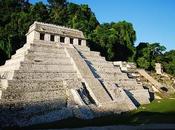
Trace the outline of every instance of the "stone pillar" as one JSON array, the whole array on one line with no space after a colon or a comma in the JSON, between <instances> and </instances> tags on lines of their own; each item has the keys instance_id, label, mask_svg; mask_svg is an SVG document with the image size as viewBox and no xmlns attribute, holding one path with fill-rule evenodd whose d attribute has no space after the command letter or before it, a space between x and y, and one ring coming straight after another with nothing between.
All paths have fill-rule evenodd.
<instances>
[{"instance_id":1,"label":"stone pillar","mask_svg":"<svg viewBox=\"0 0 175 130\"><path fill-rule=\"evenodd\" d=\"M60 43L60 36L58 35L55 36L55 41L56 43Z\"/></svg>"},{"instance_id":2,"label":"stone pillar","mask_svg":"<svg viewBox=\"0 0 175 130\"><path fill-rule=\"evenodd\" d=\"M69 37L65 37L65 44L70 44L70 38Z\"/></svg>"},{"instance_id":3,"label":"stone pillar","mask_svg":"<svg viewBox=\"0 0 175 130\"><path fill-rule=\"evenodd\" d=\"M162 67L160 63L155 63L155 69L156 73L162 75Z\"/></svg>"},{"instance_id":4,"label":"stone pillar","mask_svg":"<svg viewBox=\"0 0 175 130\"><path fill-rule=\"evenodd\" d=\"M46 33L44 39L44 41L50 41L50 34Z\"/></svg>"},{"instance_id":5,"label":"stone pillar","mask_svg":"<svg viewBox=\"0 0 175 130\"><path fill-rule=\"evenodd\" d=\"M73 41L74 46L75 45L78 45L78 38L75 38Z\"/></svg>"},{"instance_id":6,"label":"stone pillar","mask_svg":"<svg viewBox=\"0 0 175 130\"><path fill-rule=\"evenodd\" d=\"M34 31L31 32L26 34L27 38L27 43L30 43L34 41L35 40L40 40L40 33L34 30Z\"/></svg>"},{"instance_id":7,"label":"stone pillar","mask_svg":"<svg viewBox=\"0 0 175 130\"><path fill-rule=\"evenodd\" d=\"M81 43L82 46L86 46L86 40L82 40Z\"/></svg>"}]
</instances>

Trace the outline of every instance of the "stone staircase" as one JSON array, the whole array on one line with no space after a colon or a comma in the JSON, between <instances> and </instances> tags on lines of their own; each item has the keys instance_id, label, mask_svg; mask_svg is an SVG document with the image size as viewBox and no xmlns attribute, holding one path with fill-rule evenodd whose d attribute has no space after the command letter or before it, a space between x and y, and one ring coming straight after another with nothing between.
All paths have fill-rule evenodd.
<instances>
[{"instance_id":1,"label":"stone staircase","mask_svg":"<svg viewBox=\"0 0 175 130\"><path fill-rule=\"evenodd\" d=\"M11 60L6 61L5 65L0 67L1 81L1 96L0 105L2 109L0 113L3 121L4 117L7 119L4 122L11 120L11 124L20 125L34 124L33 120L39 119L45 122L53 118L47 117L54 112L59 115L67 110L68 117L75 116L81 118L89 118L101 116L111 112L119 113L120 112L136 109L136 105L148 103L149 101L148 91L143 89L142 85L137 83L134 79L129 79L126 73L122 73L119 67L114 67L112 63L107 61L97 52L90 51L88 47L84 46L51 44L38 41L26 44L13 55ZM67 115L62 115L56 119L64 119ZM49 119L42 120L45 116ZM25 112L25 118L23 117Z\"/></svg>"},{"instance_id":2,"label":"stone staircase","mask_svg":"<svg viewBox=\"0 0 175 130\"><path fill-rule=\"evenodd\" d=\"M110 62L105 60L105 58L100 56L101 55L97 52L90 51L90 49L86 46L74 46L85 61L89 67L96 78L100 80L103 85L109 93L114 100L114 91L120 91L117 89L123 89L130 98L135 104L136 105L142 104L146 104L150 102L149 99L149 95L148 90L145 90L142 85L142 84L137 83L135 79L129 79L126 73L122 73L119 67L114 67L114 65ZM118 94L115 95L118 97ZM118 99L119 98L115 99L118 100Z\"/></svg>"},{"instance_id":3,"label":"stone staircase","mask_svg":"<svg viewBox=\"0 0 175 130\"><path fill-rule=\"evenodd\" d=\"M25 115L26 117L34 113L43 113L47 111L51 111L54 109L59 109L63 108L67 106L67 96L66 92L67 92L66 84L71 88L81 87L81 80L77 77L77 73L73 66L71 62L70 57L67 56L65 52L64 47L59 46L59 47L55 44L47 44L35 42L36 43L28 43L24 45L24 47L18 50L15 55L13 55L11 60L6 61L5 65L0 67L1 80L1 96L0 105L3 111L8 110L13 106L17 106L15 113L19 114L18 111L23 110L19 112L26 113ZM29 112L26 111L26 105L29 110L31 111ZM52 104L52 107L48 107L47 108L48 104ZM40 107L47 107L44 110ZM44 103L46 105L40 105ZM71 83L74 82L74 84Z\"/></svg>"}]
</instances>

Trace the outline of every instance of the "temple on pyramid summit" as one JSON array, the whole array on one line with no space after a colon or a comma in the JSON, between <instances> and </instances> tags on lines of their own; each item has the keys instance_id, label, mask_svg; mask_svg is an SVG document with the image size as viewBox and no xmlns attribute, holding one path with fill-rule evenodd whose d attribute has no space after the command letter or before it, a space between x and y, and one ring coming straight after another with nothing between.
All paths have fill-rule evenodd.
<instances>
[{"instance_id":1,"label":"temple on pyramid summit","mask_svg":"<svg viewBox=\"0 0 175 130\"><path fill-rule=\"evenodd\" d=\"M26 34L27 40L26 44L21 48L2 66L0 66L0 124L2 127L11 126L26 126L36 124L46 123L60 120L72 117L83 119L90 119L102 116L134 110L141 104L146 104L150 102L149 90L143 88L142 84L133 79L128 78L127 73L122 72L119 67L115 67L112 62L106 61L104 57L101 56L99 52L91 51L89 47L86 44L86 39L81 31L51 24L35 22L30 26L28 33Z\"/></svg>"}]
</instances>

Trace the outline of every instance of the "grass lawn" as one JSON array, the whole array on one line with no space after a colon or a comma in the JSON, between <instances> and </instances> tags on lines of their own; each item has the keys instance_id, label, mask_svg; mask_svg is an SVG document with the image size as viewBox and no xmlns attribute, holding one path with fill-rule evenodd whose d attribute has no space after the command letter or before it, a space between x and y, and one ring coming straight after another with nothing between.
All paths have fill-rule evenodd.
<instances>
[{"instance_id":1,"label":"grass lawn","mask_svg":"<svg viewBox=\"0 0 175 130\"><path fill-rule=\"evenodd\" d=\"M171 98L169 99L165 99L155 100L149 104L148 105L144 105L138 108L135 112L145 112L143 111L152 112L157 112L164 113L171 112L175 112L175 98Z\"/></svg>"},{"instance_id":2,"label":"grass lawn","mask_svg":"<svg viewBox=\"0 0 175 130\"><path fill-rule=\"evenodd\" d=\"M148 105L144 105L140 107L136 110L129 113L130 117L130 121L134 123L175 123L175 99L162 99L160 100L155 100L149 104Z\"/></svg>"}]
</instances>

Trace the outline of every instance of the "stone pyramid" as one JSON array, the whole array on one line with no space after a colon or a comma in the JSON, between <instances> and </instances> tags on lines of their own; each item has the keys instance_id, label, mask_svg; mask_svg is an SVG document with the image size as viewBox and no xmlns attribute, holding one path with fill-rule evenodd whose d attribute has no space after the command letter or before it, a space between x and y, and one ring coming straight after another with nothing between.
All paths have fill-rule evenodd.
<instances>
[{"instance_id":1,"label":"stone pyramid","mask_svg":"<svg viewBox=\"0 0 175 130\"><path fill-rule=\"evenodd\" d=\"M86 40L82 32L77 30L45 23L35 22L30 27L28 33L26 34L27 38L26 44L20 49L16 51L16 54L11 57L11 59L6 61L5 65L0 67L0 73L1 77L0 82L0 125L4 126L23 126L49 122L55 121L71 117L76 117L84 119L89 119L109 114L118 113L129 111L137 108L138 105L149 103L149 98L150 98L148 90L144 89L142 85L138 83L133 79L129 79L126 73L122 73L119 67L114 67L112 63L105 60L105 58L101 56L99 52L90 51L90 48L86 44Z\"/></svg>"}]
</instances>

